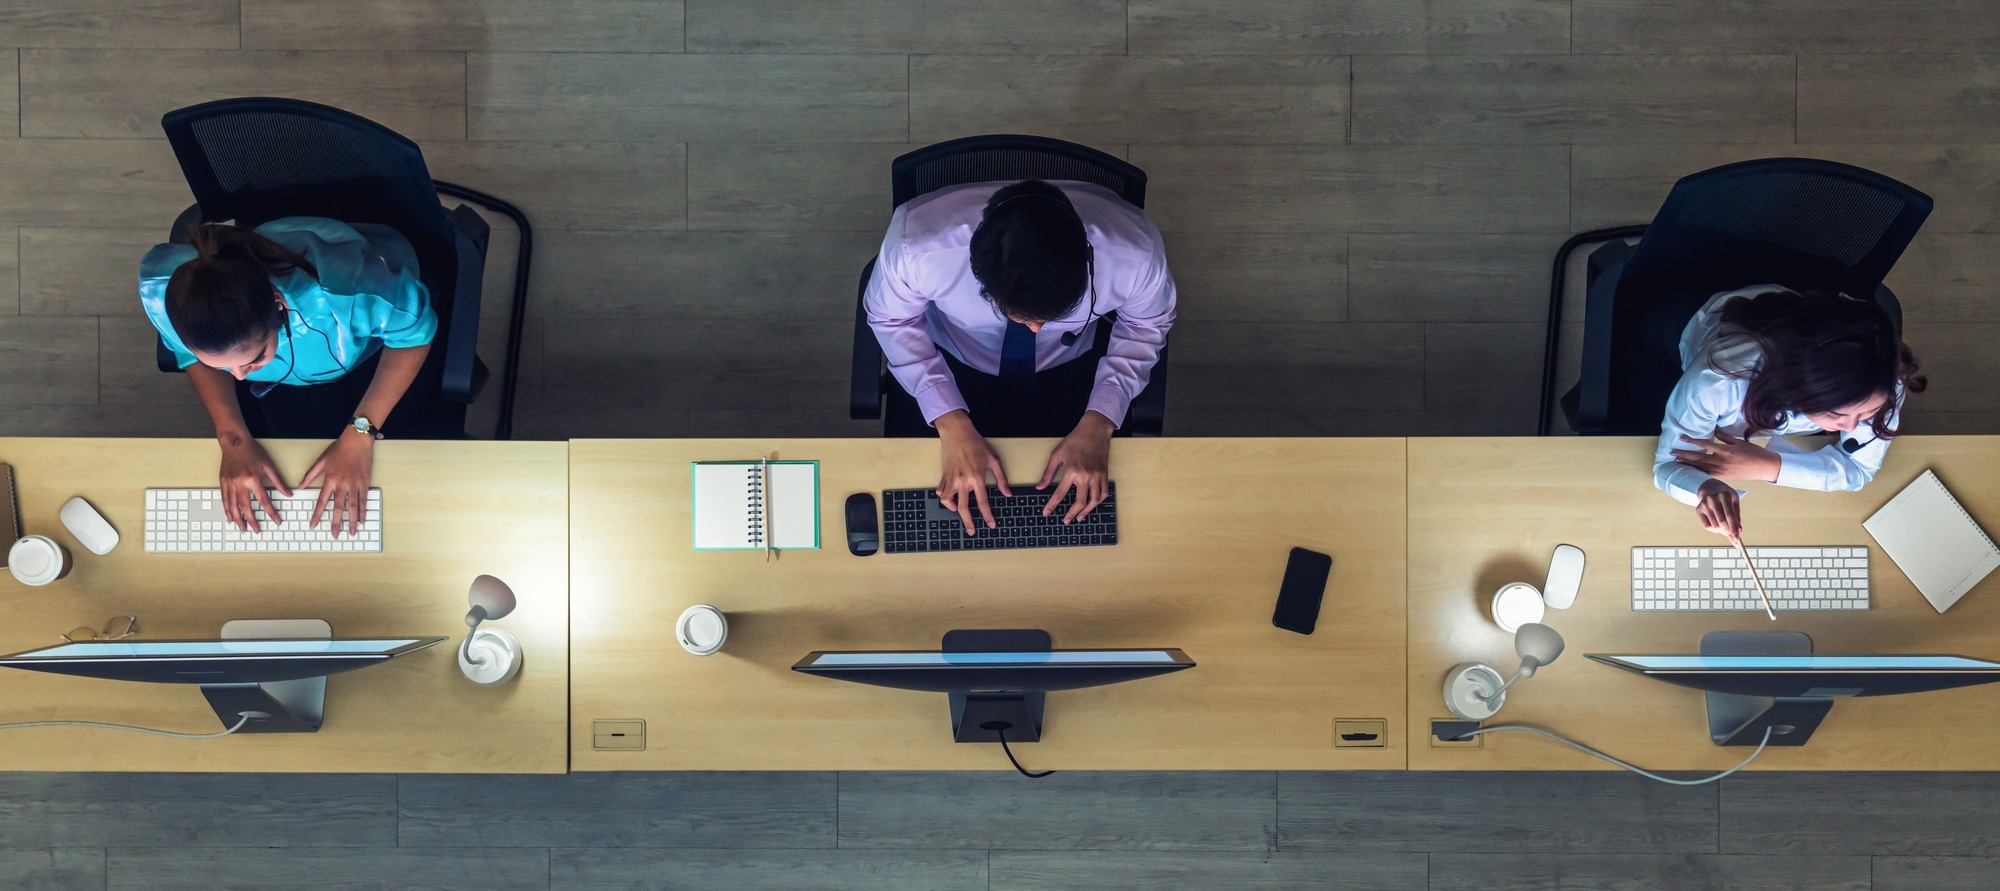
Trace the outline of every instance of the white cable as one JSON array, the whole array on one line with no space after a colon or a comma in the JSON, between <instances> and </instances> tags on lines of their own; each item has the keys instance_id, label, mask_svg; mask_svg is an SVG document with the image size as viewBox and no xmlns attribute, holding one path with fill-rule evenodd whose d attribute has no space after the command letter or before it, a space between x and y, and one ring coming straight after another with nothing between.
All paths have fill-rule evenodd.
<instances>
[{"instance_id":1,"label":"white cable","mask_svg":"<svg viewBox=\"0 0 2000 891\"><path fill-rule=\"evenodd\" d=\"M1458 735L1455 739L1463 739L1499 731L1522 731L1541 735L1645 777L1663 783L1682 786L1701 785L1718 781L1735 773L1754 761L1764 750L1775 728L1767 727L1764 738L1750 756L1740 763L1720 773L1694 780L1681 780L1660 776L1588 746L1568 739L1552 732L1532 726L1516 724L1502 724L1483 728Z\"/></svg>"},{"instance_id":2,"label":"white cable","mask_svg":"<svg viewBox=\"0 0 2000 891\"><path fill-rule=\"evenodd\" d=\"M186 739L206 739L222 737L235 733L248 723L251 717L245 713L235 725L223 731L203 734L176 732L126 725L84 721L43 721L0 724L0 730L32 727L53 726L74 726L121 730Z\"/></svg>"}]
</instances>

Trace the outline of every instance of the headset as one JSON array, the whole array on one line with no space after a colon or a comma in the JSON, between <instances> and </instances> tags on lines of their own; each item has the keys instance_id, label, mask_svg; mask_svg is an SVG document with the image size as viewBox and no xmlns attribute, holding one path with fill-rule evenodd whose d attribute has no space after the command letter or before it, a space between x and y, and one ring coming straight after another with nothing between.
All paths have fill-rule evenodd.
<instances>
[{"instance_id":1,"label":"headset","mask_svg":"<svg viewBox=\"0 0 2000 891\"><path fill-rule=\"evenodd\" d=\"M1059 339L1063 346L1070 347L1078 341L1082 332L1089 329L1099 317L1095 310L1094 265L1094 245L1089 241L1086 228L1085 238L1087 281L1087 292L1089 296L1089 308L1085 324L1076 330L1063 333ZM1078 225L1081 230L1085 228L1079 215L1070 201L1042 193L1027 193L1009 197L995 205L987 214L995 213L1008 204L1021 199L1039 199L1060 206Z\"/></svg>"}]
</instances>

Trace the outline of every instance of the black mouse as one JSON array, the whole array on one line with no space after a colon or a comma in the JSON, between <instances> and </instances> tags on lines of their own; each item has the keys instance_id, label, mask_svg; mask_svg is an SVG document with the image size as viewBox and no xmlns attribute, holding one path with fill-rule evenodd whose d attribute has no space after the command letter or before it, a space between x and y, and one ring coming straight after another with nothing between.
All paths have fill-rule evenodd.
<instances>
[{"instance_id":1,"label":"black mouse","mask_svg":"<svg viewBox=\"0 0 2000 891\"><path fill-rule=\"evenodd\" d=\"M868 556L876 553L880 546L877 520L876 503L873 494L864 492L850 495L845 504L847 543L850 553L856 556Z\"/></svg>"}]
</instances>

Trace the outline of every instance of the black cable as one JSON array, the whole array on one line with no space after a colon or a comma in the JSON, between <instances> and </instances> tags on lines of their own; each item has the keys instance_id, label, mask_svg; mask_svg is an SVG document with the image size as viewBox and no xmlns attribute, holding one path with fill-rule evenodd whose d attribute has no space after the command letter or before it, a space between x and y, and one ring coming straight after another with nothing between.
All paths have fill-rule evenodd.
<instances>
[{"instance_id":1,"label":"black cable","mask_svg":"<svg viewBox=\"0 0 2000 891\"><path fill-rule=\"evenodd\" d=\"M1019 762L1012 753L1005 735L1006 727L996 729L999 740L1008 758L1018 772L1025 777L1037 779L1045 777L1056 771L1052 770L1038 772L1028 772Z\"/></svg>"}]
</instances>

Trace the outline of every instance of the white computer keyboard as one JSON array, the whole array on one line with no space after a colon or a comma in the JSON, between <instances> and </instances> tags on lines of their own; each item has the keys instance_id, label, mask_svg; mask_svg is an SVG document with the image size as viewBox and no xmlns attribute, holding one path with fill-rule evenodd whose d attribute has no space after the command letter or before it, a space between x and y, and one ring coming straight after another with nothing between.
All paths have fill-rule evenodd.
<instances>
[{"instance_id":1,"label":"white computer keyboard","mask_svg":"<svg viewBox=\"0 0 2000 891\"><path fill-rule=\"evenodd\" d=\"M1754 581L1734 547L1636 547L1632 549L1632 608L1636 611L1760 611L1764 608ZM1746 548L1776 610L1782 611L1844 611L1869 609L1868 547L1860 546L1830 546L1826 547L1752 547Z\"/></svg>"},{"instance_id":2,"label":"white computer keyboard","mask_svg":"<svg viewBox=\"0 0 2000 891\"><path fill-rule=\"evenodd\" d=\"M238 529L225 518L218 489L150 489L146 490L145 551L150 553L179 552L250 552L275 553L326 552L381 552L381 490L370 488L361 531L352 535L344 528L338 538L331 534L330 510L316 527L309 525L319 489L296 489L290 498L274 491L270 495L283 523L272 523L259 503L254 510L263 531L254 533Z\"/></svg>"}]
</instances>

